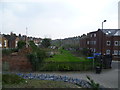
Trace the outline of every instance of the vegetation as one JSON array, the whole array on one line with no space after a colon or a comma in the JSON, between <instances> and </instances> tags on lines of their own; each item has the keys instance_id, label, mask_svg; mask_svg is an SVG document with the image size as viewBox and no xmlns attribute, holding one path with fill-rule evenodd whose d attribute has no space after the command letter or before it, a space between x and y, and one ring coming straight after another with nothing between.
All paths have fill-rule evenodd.
<instances>
[{"instance_id":1,"label":"vegetation","mask_svg":"<svg viewBox=\"0 0 120 90\"><path fill-rule=\"evenodd\" d=\"M22 49L24 46L25 48L26 42L21 40L22 41L18 41L18 46L17 44L18 48L18 49Z\"/></svg>"},{"instance_id":2,"label":"vegetation","mask_svg":"<svg viewBox=\"0 0 120 90\"><path fill-rule=\"evenodd\" d=\"M8 55L14 52L17 52L19 50L16 48L12 49L2 49L2 55Z\"/></svg>"},{"instance_id":3,"label":"vegetation","mask_svg":"<svg viewBox=\"0 0 120 90\"><path fill-rule=\"evenodd\" d=\"M44 48L48 48L51 44L51 39L47 38L46 38L42 40L42 43L41 43Z\"/></svg>"},{"instance_id":4,"label":"vegetation","mask_svg":"<svg viewBox=\"0 0 120 90\"><path fill-rule=\"evenodd\" d=\"M35 72L38 68L40 64L46 57L46 56L45 52L41 50L37 50L36 52L31 52L33 53L28 54L28 57L33 67L33 69Z\"/></svg>"},{"instance_id":5,"label":"vegetation","mask_svg":"<svg viewBox=\"0 0 120 90\"><path fill-rule=\"evenodd\" d=\"M87 75L87 79L90 81L88 82L91 87L92 88L94 89L92 90L99 90L99 84L94 82L94 80L93 80L88 76Z\"/></svg>"},{"instance_id":6,"label":"vegetation","mask_svg":"<svg viewBox=\"0 0 120 90\"><path fill-rule=\"evenodd\" d=\"M2 79L2 83L5 84L18 84L22 82L25 82L25 79L22 78L17 75L13 74L3 74Z\"/></svg>"},{"instance_id":7,"label":"vegetation","mask_svg":"<svg viewBox=\"0 0 120 90\"><path fill-rule=\"evenodd\" d=\"M45 61L41 63L41 68L39 68L39 70L48 71L76 71L91 70L92 68L92 60L89 60L85 58L79 58L74 56L68 51L62 49L59 51L60 53L55 55L51 58L48 58L44 60Z\"/></svg>"},{"instance_id":8,"label":"vegetation","mask_svg":"<svg viewBox=\"0 0 120 90\"><path fill-rule=\"evenodd\" d=\"M32 48L32 52L27 55L29 60L30 60L31 63L33 67L33 69L35 72L38 68L41 62L46 58L46 54L44 50L42 50L35 45L33 41L30 41L30 47Z\"/></svg>"},{"instance_id":9,"label":"vegetation","mask_svg":"<svg viewBox=\"0 0 120 90\"><path fill-rule=\"evenodd\" d=\"M35 52L38 48L33 41L29 41L29 44L32 49L33 52Z\"/></svg>"},{"instance_id":10,"label":"vegetation","mask_svg":"<svg viewBox=\"0 0 120 90\"><path fill-rule=\"evenodd\" d=\"M4 88L2 89L7 88L81 88L79 86L69 83L61 81L56 81L42 80L37 80L31 79L33 80L24 79L16 75L10 75L6 74L4 75L3 76L3 82L1 83L3 83L2 87Z\"/></svg>"},{"instance_id":11,"label":"vegetation","mask_svg":"<svg viewBox=\"0 0 120 90\"><path fill-rule=\"evenodd\" d=\"M78 62L89 61L85 58L80 58L75 56L68 51L66 50L60 49L59 51L60 53L55 55L53 58L47 58L46 61L51 62L49 61L58 62Z\"/></svg>"}]
</instances>

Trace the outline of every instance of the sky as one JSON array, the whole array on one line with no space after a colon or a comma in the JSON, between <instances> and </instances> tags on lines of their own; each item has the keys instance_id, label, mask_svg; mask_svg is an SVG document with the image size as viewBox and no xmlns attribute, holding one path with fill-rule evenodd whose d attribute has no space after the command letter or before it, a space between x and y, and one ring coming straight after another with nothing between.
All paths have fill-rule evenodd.
<instances>
[{"instance_id":1,"label":"sky","mask_svg":"<svg viewBox=\"0 0 120 90\"><path fill-rule=\"evenodd\" d=\"M45 38L60 39L77 36L81 36L82 34L86 34L90 32L95 31L102 27L102 23L105 19L108 22L104 22L104 29L118 29L118 4L119 0L1 0L0 3L0 32L6 34L10 34L10 32L16 33L17 35L20 34L35 37ZM26 29L27 26L27 31Z\"/></svg>"}]
</instances>

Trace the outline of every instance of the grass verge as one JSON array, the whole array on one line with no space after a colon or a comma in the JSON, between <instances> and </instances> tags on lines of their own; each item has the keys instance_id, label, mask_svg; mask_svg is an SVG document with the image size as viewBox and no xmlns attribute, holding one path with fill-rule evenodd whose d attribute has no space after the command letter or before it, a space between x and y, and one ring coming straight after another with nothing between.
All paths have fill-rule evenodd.
<instances>
[{"instance_id":1,"label":"grass verge","mask_svg":"<svg viewBox=\"0 0 120 90\"><path fill-rule=\"evenodd\" d=\"M79 88L81 87L70 83L59 81L55 81L41 80L26 80L27 82L16 84L3 84L3 88Z\"/></svg>"}]
</instances>

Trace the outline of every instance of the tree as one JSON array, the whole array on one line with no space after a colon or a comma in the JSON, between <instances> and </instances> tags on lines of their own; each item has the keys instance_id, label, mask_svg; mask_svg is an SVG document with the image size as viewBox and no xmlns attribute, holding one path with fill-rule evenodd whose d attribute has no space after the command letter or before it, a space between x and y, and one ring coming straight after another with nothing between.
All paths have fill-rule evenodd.
<instances>
[{"instance_id":1,"label":"tree","mask_svg":"<svg viewBox=\"0 0 120 90\"><path fill-rule=\"evenodd\" d=\"M35 45L34 41L29 41L29 44L31 48L35 51L37 50L37 46Z\"/></svg>"},{"instance_id":2,"label":"tree","mask_svg":"<svg viewBox=\"0 0 120 90\"><path fill-rule=\"evenodd\" d=\"M51 39L47 38L45 38L44 40L43 38L41 45L46 48L48 48L51 44Z\"/></svg>"},{"instance_id":3,"label":"tree","mask_svg":"<svg viewBox=\"0 0 120 90\"><path fill-rule=\"evenodd\" d=\"M21 40L22 41L18 41L18 46L17 44L18 48L18 49L22 49L24 46L25 48L26 42Z\"/></svg>"}]
</instances>

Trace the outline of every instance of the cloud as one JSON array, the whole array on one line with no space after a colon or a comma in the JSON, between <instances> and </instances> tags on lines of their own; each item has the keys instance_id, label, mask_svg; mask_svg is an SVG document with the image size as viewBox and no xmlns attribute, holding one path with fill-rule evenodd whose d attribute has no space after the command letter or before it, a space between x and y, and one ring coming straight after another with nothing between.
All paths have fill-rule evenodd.
<instances>
[{"instance_id":1,"label":"cloud","mask_svg":"<svg viewBox=\"0 0 120 90\"><path fill-rule=\"evenodd\" d=\"M107 21L104 25L104 28L116 28L117 26L117 7L116 5L118 0L72 0L2 0L4 8L4 12L5 13L1 12L4 17L3 22L3 28L2 32L5 33L10 33L10 31L13 31L18 34L21 33L21 34L25 34L25 28L28 27L28 35L39 37L43 37L48 36L54 38L62 38L66 37L75 36L90 32L90 31L94 31L101 27L101 22L105 19L107 19ZM0 9L3 9L1 6ZM1 21L0 24L2 23Z\"/></svg>"}]
</instances>

